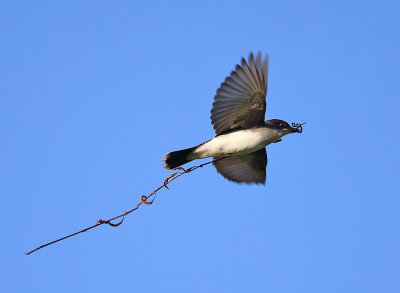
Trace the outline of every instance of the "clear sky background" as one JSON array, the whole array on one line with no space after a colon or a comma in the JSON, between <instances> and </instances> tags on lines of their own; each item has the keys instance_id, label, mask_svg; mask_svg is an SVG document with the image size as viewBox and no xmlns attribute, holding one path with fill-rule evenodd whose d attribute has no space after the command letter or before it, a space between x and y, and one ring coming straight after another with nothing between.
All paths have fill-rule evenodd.
<instances>
[{"instance_id":1,"label":"clear sky background","mask_svg":"<svg viewBox=\"0 0 400 293\"><path fill-rule=\"evenodd\" d=\"M398 1L14 1L2 1L0 5L0 114L1 272L0 292L400 292L399 106L400 28ZM170 174L161 166L161 158L166 152L195 145L215 136L208 116L216 89L242 57L259 50L270 54L270 66L267 119L278 118L291 122L307 122L303 134L293 134L268 147L269 161L266 186L240 185L227 181L209 166L181 178L170 185L170 190L160 192L153 206L143 206L117 228L104 226L46 248L26 257L24 253L40 245L130 209L138 203L140 195L151 192Z\"/></svg>"}]
</instances>

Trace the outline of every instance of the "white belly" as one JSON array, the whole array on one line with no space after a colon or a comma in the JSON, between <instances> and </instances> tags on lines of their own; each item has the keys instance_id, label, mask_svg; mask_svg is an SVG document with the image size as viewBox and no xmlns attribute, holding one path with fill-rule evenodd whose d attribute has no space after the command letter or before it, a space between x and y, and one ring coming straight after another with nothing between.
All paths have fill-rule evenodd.
<instances>
[{"instance_id":1,"label":"white belly","mask_svg":"<svg viewBox=\"0 0 400 293\"><path fill-rule=\"evenodd\" d=\"M249 153L256 151L277 140L282 137L282 132L277 131L269 128L262 127L260 128L241 130L218 136L196 148L196 150L191 154L191 159L205 158L210 157L217 157L229 155L237 155Z\"/></svg>"}]
</instances>

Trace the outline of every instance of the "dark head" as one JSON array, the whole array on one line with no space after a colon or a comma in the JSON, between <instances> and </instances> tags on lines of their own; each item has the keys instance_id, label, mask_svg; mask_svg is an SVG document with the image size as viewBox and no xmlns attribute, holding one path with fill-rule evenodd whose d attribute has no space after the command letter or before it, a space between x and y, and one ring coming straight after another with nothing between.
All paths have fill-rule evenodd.
<instances>
[{"instance_id":1,"label":"dark head","mask_svg":"<svg viewBox=\"0 0 400 293\"><path fill-rule=\"evenodd\" d=\"M266 121L265 120L265 125L270 128L283 131L287 134L296 132L301 133L301 132L300 128L291 126L285 121L278 119L271 119Z\"/></svg>"}]
</instances>

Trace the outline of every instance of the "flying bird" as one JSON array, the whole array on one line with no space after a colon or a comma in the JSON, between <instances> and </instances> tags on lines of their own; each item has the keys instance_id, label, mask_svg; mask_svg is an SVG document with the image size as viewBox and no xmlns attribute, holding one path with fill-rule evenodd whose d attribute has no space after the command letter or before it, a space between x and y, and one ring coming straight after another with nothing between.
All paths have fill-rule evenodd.
<instances>
[{"instance_id":1,"label":"flying bird","mask_svg":"<svg viewBox=\"0 0 400 293\"><path fill-rule=\"evenodd\" d=\"M213 164L218 172L229 180L240 183L252 183L265 184L267 160L266 146L272 143L280 142L282 137L291 133L302 133L302 124L292 123L292 127L284 120L275 119L265 120L267 87L268 81L268 54L263 61L260 51L256 57L250 52L247 63L243 57L240 65L236 65L235 69L220 86L216 93L211 111L211 120L216 136L212 139L194 147L171 152L163 156L163 165L168 171L194 160L210 157L214 158Z\"/></svg>"}]
</instances>

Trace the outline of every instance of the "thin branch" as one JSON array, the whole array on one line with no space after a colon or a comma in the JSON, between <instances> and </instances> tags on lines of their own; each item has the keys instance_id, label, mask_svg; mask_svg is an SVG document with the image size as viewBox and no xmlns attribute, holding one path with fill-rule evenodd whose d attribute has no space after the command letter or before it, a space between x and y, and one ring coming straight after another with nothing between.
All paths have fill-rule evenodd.
<instances>
[{"instance_id":1,"label":"thin branch","mask_svg":"<svg viewBox=\"0 0 400 293\"><path fill-rule=\"evenodd\" d=\"M158 191L164 188L169 189L168 184L185 174L189 173L197 169L222 159L223 158L218 158L209 162L196 166L186 169L179 167L173 170L179 171L170 175L164 180L163 184L148 195L142 195L140 198L140 202L132 209L119 215L109 219L105 220L99 219L95 225L86 228L79 231L58 239L40 246L35 249L30 251L24 254L28 255L32 253L45 247L66 239L87 231L104 224L107 224L113 227L116 227L122 224L125 216L131 213L139 208L142 204L151 205L154 201L156 197ZM119 222L115 223L111 222L119 218L123 218ZM150 201L147 201L152 197L154 198Z\"/></svg>"}]
</instances>

